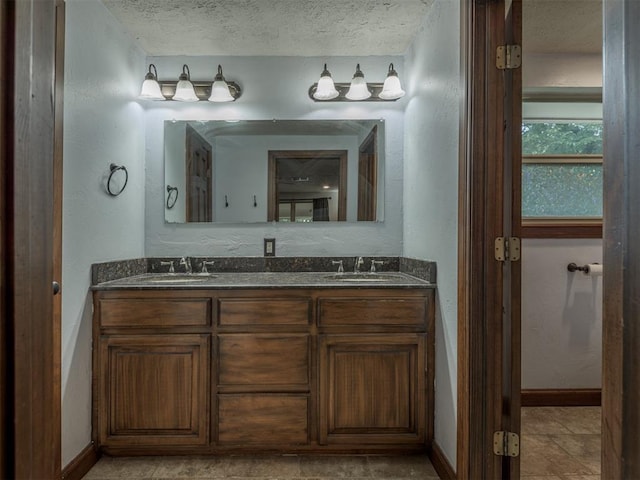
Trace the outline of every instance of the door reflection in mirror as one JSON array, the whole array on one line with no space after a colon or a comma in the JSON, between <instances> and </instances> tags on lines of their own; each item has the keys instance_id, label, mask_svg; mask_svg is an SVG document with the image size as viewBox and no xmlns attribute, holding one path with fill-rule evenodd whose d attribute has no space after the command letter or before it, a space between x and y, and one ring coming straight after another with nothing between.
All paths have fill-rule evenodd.
<instances>
[{"instance_id":1,"label":"door reflection in mirror","mask_svg":"<svg viewBox=\"0 0 640 480\"><path fill-rule=\"evenodd\" d=\"M347 160L348 150L289 150L287 151L269 151L268 221L307 223L321 221L346 221Z\"/></svg>"}]
</instances>

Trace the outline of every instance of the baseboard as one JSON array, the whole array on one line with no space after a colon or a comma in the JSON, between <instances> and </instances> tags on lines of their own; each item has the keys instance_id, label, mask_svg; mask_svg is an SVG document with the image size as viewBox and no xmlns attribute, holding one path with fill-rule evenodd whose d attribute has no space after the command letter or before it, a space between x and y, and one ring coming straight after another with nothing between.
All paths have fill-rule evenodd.
<instances>
[{"instance_id":1,"label":"baseboard","mask_svg":"<svg viewBox=\"0 0 640 480\"><path fill-rule=\"evenodd\" d=\"M601 406L601 389L528 389L521 391L521 402L522 406Z\"/></svg>"},{"instance_id":2,"label":"baseboard","mask_svg":"<svg viewBox=\"0 0 640 480\"><path fill-rule=\"evenodd\" d=\"M439 446L434 442L431 449L429 453L429 457L432 464L439 476L443 480L456 480L456 474L454 469L451 465Z\"/></svg>"},{"instance_id":3,"label":"baseboard","mask_svg":"<svg viewBox=\"0 0 640 480\"><path fill-rule=\"evenodd\" d=\"M101 456L92 442L91 444L84 449L66 466L64 468L62 472L62 480L81 480L97 462Z\"/></svg>"}]
</instances>

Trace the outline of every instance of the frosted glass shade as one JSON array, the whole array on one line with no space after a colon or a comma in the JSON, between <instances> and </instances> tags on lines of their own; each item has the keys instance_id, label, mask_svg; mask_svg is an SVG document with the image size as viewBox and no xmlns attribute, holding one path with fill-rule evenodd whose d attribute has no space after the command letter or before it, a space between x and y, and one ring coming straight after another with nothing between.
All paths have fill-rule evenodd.
<instances>
[{"instance_id":1,"label":"frosted glass shade","mask_svg":"<svg viewBox=\"0 0 640 480\"><path fill-rule=\"evenodd\" d=\"M389 75L386 79L383 86L383 90L380 92L379 97L384 100L393 100L401 98L405 95L405 91L401 88L401 84L399 79L397 75Z\"/></svg>"},{"instance_id":2,"label":"frosted glass shade","mask_svg":"<svg viewBox=\"0 0 640 480\"><path fill-rule=\"evenodd\" d=\"M193 85L189 80L179 80L177 84L175 94L172 98L173 100L185 102L196 102L199 100L195 93Z\"/></svg>"},{"instance_id":3,"label":"frosted glass shade","mask_svg":"<svg viewBox=\"0 0 640 480\"><path fill-rule=\"evenodd\" d=\"M211 90L211 94L208 99L209 101L218 103L225 102L229 102L234 101L234 97L231 95L228 84L223 80L217 80L213 82Z\"/></svg>"},{"instance_id":4,"label":"frosted glass shade","mask_svg":"<svg viewBox=\"0 0 640 480\"><path fill-rule=\"evenodd\" d=\"M383 90L379 93L379 98L383 100L395 100L400 98L404 96L405 92L402 88L400 82L397 72L395 70L392 62L389 66L387 78L386 78L383 86Z\"/></svg>"},{"instance_id":5,"label":"frosted glass shade","mask_svg":"<svg viewBox=\"0 0 640 480\"><path fill-rule=\"evenodd\" d=\"M160 86L156 79L145 79L142 85L141 92L139 97L142 99L154 100L161 101L166 100L162 94Z\"/></svg>"},{"instance_id":6,"label":"frosted glass shade","mask_svg":"<svg viewBox=\"0 0 640 480\"><path fill-rule=\"evenodd\" d=\"M313 93L313 97L318 100L330 100L334 99L339 96L339 92L336 90L335 85L332 78L330 74L326 69L326 64L324 70L317 85L316 91Z\"/></svg>"},{"instance_id":7,"label":"frosted glass shade","mask_svg":"<svg viewBox=\"0 0 640 480\"><path fill-rule=\"evenodd\" d=\"M157 70L154 64L150 64L149 69L141 88L140 99L158 100L166 100L161 91L161 88L157 80Z\"/></svg>"},{"instance_id":8,"label":"frosted glass shade","mask_svg":"<svg viewBox=\"0 0 640 480\"><path fill-rule=\"evenodd\" d=\"M364 77L355 76L352 80L350 87L346 95L345 95L347 99L356 101L361 100L365 100L371 97L371 93L368 88Z\"/></svg>"}]
</instances>

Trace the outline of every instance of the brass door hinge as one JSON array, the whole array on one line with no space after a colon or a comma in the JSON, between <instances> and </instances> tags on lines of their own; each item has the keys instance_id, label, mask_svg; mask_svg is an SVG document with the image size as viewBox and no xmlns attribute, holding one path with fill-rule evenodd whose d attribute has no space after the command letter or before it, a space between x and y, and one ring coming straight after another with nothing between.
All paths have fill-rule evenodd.
<instances>
[{"instance_id":1,"label":"brass door hinge","mask_svg":"<svg viewBox=\"0 0 640 480\"><path fill-rule=\"evenodd\" d=\"M521 47L520 45L506 45L497 47L496 58L496 67L501 70L510 69L516 69L521 67L522 58Z\"/></svg>"},{"instance_id":2,"label":"brass door hinge","mask_svg":"<svg viewBox=\"0 0 640 480\"><path fill-rule=\"evenodd\" d=\"M516 261L520 260L520 239L517 237L497 237L494 242L495 252L495 259L499 261Z\"/></svg>"},{"instance_id":3,"label":"brass door hinge","mask_svg":"<svg viewBox=\"0 0 640 480\"><path fill-rule=\"evenodd\" d=\"M504 431L496 431L494 434L494 454L500 456L518 457L520 452L520 443L518 434Z\"/></svg>"}]
</instances>

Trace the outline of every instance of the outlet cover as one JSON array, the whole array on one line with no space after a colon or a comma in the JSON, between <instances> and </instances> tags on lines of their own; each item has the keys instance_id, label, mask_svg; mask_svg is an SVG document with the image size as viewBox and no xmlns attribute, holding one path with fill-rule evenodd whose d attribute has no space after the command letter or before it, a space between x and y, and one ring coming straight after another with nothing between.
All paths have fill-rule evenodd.
<instances>
[{"instance_id":1,"label":"outlet cover","mask_svg":"<svg viewBox=\"0 0 640 480\"><path fill-rule=\"evenodd\" d=\"M275 256L275 238L264 238L264 256Z\"/></svg>"}]
</instances>

